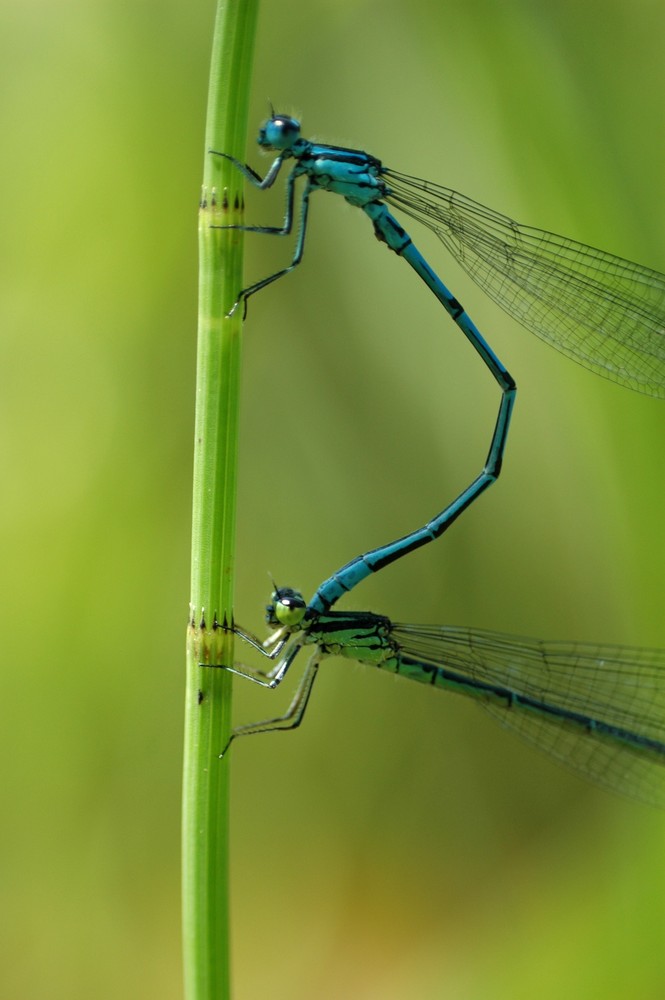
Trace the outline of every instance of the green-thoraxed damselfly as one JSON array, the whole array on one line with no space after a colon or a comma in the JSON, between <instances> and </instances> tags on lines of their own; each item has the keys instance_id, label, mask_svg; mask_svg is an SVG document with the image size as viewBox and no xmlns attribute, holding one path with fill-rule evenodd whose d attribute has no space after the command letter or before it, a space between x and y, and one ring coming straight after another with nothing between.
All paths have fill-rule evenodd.
<instances>
[{"instance_id":1,"label":"green-thoraxed damselfly","mask_svg":"<svg viewBox=\"0 0 665 1000\"><path fill-rule=\"evenodd\" d=\"M274 630L264 643L238 627L233 631L276 664L266 673L236 664L231 670L267 688L278 688L303 646L314 647L290 707L284 715L237 728L231 740L239 736L295 728L302 721L321 660L334 654L435 687L475 698L504 725L567 766L605 788L665 806L665 650L564 642L551 642L471 628L396 624L383 616L367 612L315 611L298 592L287 588L277 588L267 608L267 622Z\"/></svg>"}]
</instances>

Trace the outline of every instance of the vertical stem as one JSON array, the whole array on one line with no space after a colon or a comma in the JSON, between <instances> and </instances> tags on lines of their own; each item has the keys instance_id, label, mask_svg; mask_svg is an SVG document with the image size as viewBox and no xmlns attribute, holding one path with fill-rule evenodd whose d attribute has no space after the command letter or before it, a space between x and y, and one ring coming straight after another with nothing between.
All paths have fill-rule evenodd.
<instances>
[{"instance_id":1,"label":"vertical stem","mask_svg":"<svg viewBox=\"0 0 665 1000\"><path fill-rule=\"evenodd\" d=\"M200 268L194 461L190 625L188 630L183 791L183 929L185 1000L227 1000L230 996L229 944L228 843L229 762L218 758L230 735L231 678L223 671L201 667L201 663L219 664L232 661L232 636L215 626L232 618L234 543L235 530L240 358L242 309L230 318L226 317L242 285L242 232L211 227L242 224L242 181L225 159L208 155L209 148L244 158L250 78L258 0L218 0L213 43L206 126L203 192L199 223Z\"/></svg>"}]
</instances>

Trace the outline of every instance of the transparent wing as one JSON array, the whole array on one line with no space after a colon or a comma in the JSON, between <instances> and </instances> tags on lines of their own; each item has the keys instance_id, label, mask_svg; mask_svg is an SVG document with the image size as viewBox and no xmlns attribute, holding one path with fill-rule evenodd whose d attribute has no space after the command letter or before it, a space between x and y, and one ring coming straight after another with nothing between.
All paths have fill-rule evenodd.
<instances>
[{"instance_id":1,"label":"transparent wing","mask_svg":"<svg viewBox=\"0 0 665 1000\"><path fill-rule=\"evenodd\" d=\"M395 625L392 634L404 654L430 667L470 679L469 694L478 698L487 710L501 722L540 749L603 787L665 807L665 650L544 641L481 630L442 627ZM554 715L506 698L505 690L563 713ZM501 696L495 697L482 687L474 690L473 683L499 690Z\"/></svg>"},{"instance_id":2,"label":"transparent wing","mask_svg":"<svg viewBox=\"0 0 665 1000\"><path fill-rule=\"evenodd\" d=\"M448 188L386 169L382 170L391 191L385 200L433 231L472 279L503 309L525 327L584 366L609 379L649 395L665 397L665 275L658 272L566 238L520 224Z\"/></svg>"}]
</instances>

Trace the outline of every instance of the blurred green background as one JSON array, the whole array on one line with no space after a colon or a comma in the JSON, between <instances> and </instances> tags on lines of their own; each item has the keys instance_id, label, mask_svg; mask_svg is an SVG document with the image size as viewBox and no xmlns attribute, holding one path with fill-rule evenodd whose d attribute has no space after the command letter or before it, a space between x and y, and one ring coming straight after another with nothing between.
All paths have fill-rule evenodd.
<instances>
[{"instance_id":1,"label":"blurred green background","mask_svg":"<svg viewBox=\"0 0 665 1000\"><path fill-rule=\"evenodd\" d=\"M2 9L2 399L4 668L2 706L2 996L25 999L180 998L179 814L184 646L188 589L196 298L196 229L213 4L26 4L11 0ZM235 997L278 1000L662 997L665 993L665 823L661 814L590 788L506 734L472 704L333 660L323 669L306 722L296 734L249 739L234 750L232 858ZM440 181L513 216L665 270L664 5L653 0L464 2L313 0L308 4L264 3L259 23L249 160L261 165L252 140L270 102L302 118L305 135L367 149L398 169ZM237 619L260 633L270 575L307 593L351 556L420 524L474 476L484 460L499 395L462 338L406 266L375 242L367 219L339 201L314 199L307 255L300 271L252 301L245 330ZM513 373L520 388L503 479L438 543L362 585L345 606L377 610L400 620L467 624L558 638L664 645L664 406L605 383L543 346L484 299L427 233L413 233ZM288 257L289 246L256 237L247 239L247 277L263 277ZM238 719L269 715L288 700L236 684ZM282 190L249 199L253 221L281 219Z\"/></svg>"}]
</instances>

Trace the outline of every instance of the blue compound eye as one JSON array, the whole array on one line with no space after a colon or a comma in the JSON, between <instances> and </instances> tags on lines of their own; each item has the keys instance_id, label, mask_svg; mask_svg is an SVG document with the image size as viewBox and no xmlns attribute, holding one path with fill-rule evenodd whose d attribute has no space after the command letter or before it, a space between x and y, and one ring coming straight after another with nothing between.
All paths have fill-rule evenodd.
<instances>
[{"instance_id":1,"label":"blue compound eye","mask_svg":"<svg viewBox=\"0 0 665 1000\"><path fill-rule=\"evenodd\" d=\"M289 149L300 137L300 122L288 116L280 115L273 115L259 132L258 143L261 147L277 150Z\"/></svg>"}]
</instances>

